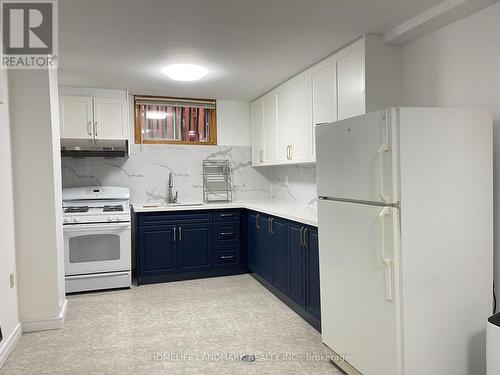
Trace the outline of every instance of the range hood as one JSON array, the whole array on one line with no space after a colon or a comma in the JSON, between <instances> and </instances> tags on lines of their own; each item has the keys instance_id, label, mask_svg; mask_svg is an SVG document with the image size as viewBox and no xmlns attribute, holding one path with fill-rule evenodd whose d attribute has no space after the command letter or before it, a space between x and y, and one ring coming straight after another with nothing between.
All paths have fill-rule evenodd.
<instances>
[{"instance_id":1,"label":"range hood","mask_svg":"<svg viewBox=\"0 0 500 375\"><path fill-rule=\"evenodd\" d=\"M66 157L124 157L128 156L128 140L95 140L83 139L61 139L61 156Z\"/></svg>"}]
</instances>

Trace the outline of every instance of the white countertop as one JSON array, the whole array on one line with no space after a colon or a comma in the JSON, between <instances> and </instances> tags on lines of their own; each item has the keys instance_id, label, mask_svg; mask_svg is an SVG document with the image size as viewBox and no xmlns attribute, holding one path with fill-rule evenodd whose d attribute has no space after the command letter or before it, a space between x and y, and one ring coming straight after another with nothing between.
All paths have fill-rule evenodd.
<instances>
[{"instance_id":1,"label":"white countertop","mask_svg":"<svg viewBox=\"0 0 500 375\"><path fill-rule=\"evenodd\" d=\"M317 212L316 208L307 205L284 201L274 200L258 200L256 201L238 201L227 203L207 203L188 205L169 205L139 204L133 204L134 211L137 213L152 212L186 211L191 210L206 210L239 208L252 210L313 226L317 226Z\"/></svg>"}]
</instances>

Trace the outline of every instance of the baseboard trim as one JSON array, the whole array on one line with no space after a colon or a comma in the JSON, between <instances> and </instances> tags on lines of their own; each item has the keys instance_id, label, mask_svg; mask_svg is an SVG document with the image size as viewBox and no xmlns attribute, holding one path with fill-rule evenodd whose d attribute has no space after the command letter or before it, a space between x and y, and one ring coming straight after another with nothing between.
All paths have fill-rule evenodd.
<instances>
[{"instance_id":1,"label":"baseboard trim","mask_svg":"<svg viewBox=\"0 0 500 375\"><path fill-rule=\"evenodd\" d=\"M23 327L23 332L31 332L48 330L61 329L63 326L66 317L67 309L67 299L65 299L60 309L60 314L56 317L42 320L30 321L23 321L22 325Z\"/></svg>"},{"instance_id":2,"label":"baseboard trim","mask_svg":"<svg viewBox=\"0 0 500 375\"><path fill-rule=\"evenodd\" d=\"M162 275L140 276L137 277L137 286L149 284L169 282L189 280L215 277L230 276L244 274L249 272L247 270L242 268L229 267L226 269L219 269L203 271L188 272L184 272L169 274Z\"/></svg>"},{"instance_id":3,"label":"baseboard trim","mask_svg":"<svg viewBox=\"0 0 500 375\"><path fill-rule=\"evenodd\" d=\"M2 347L0 349L0 369L4 364L14 348L22 333L23 332L21 323L18 323L15 328L13 332L11 334L6 340Z\"/></svg>"}]
</instances>

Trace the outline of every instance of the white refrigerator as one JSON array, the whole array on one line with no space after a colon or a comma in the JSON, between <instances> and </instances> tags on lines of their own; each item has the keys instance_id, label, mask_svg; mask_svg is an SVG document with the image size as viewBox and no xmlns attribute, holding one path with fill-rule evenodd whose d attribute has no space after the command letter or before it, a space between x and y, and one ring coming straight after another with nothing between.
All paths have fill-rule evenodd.
<instances>
[{"instance_id":1,"label":"white refrigerator","mask_svg":"<svg viewBox=\"0 0 500 375\"><path fill-rule=\"evenodd\" d=\"M393 108L378 112L316 127L316 134L322 331L323 342L363 375L412 375L431 374L454 375L485 375L485 330L487 319L492 313L493 251L492 114L480 110L433 108Z\"/></svg>"}]
</instances>

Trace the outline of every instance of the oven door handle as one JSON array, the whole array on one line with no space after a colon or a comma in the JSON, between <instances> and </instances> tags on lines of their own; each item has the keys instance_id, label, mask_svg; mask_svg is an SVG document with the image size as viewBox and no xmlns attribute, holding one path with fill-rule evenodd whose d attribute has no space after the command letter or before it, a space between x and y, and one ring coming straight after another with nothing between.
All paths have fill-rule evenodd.
<instances>
[{"instance_id":1,"label":"oven door handle","mask_svg":"<svg viewBox=\"0 0 500 375\"><path fill-rule=\"evenodd\" d=\"M96 230L103 231L115 229L127 229L131 228L130 222L124 222L122 223L112 223L90 224L80 224L64 225L63 228L64 232L71 232L85 230Z\"/></svg>"},{"instance_id":2,"label":"oven door handle","mask_svg":"<svg viewBox=\"0 0 500 375\"><path fill-rule=\"evenodd\" d=\"M93 278L114 277L117 276L128 276L130 272L115 272L113 273L109 273L91 274L77 275L65 276L65 279L68 280L84 279Z\"/></svg>"}]
</instances>

